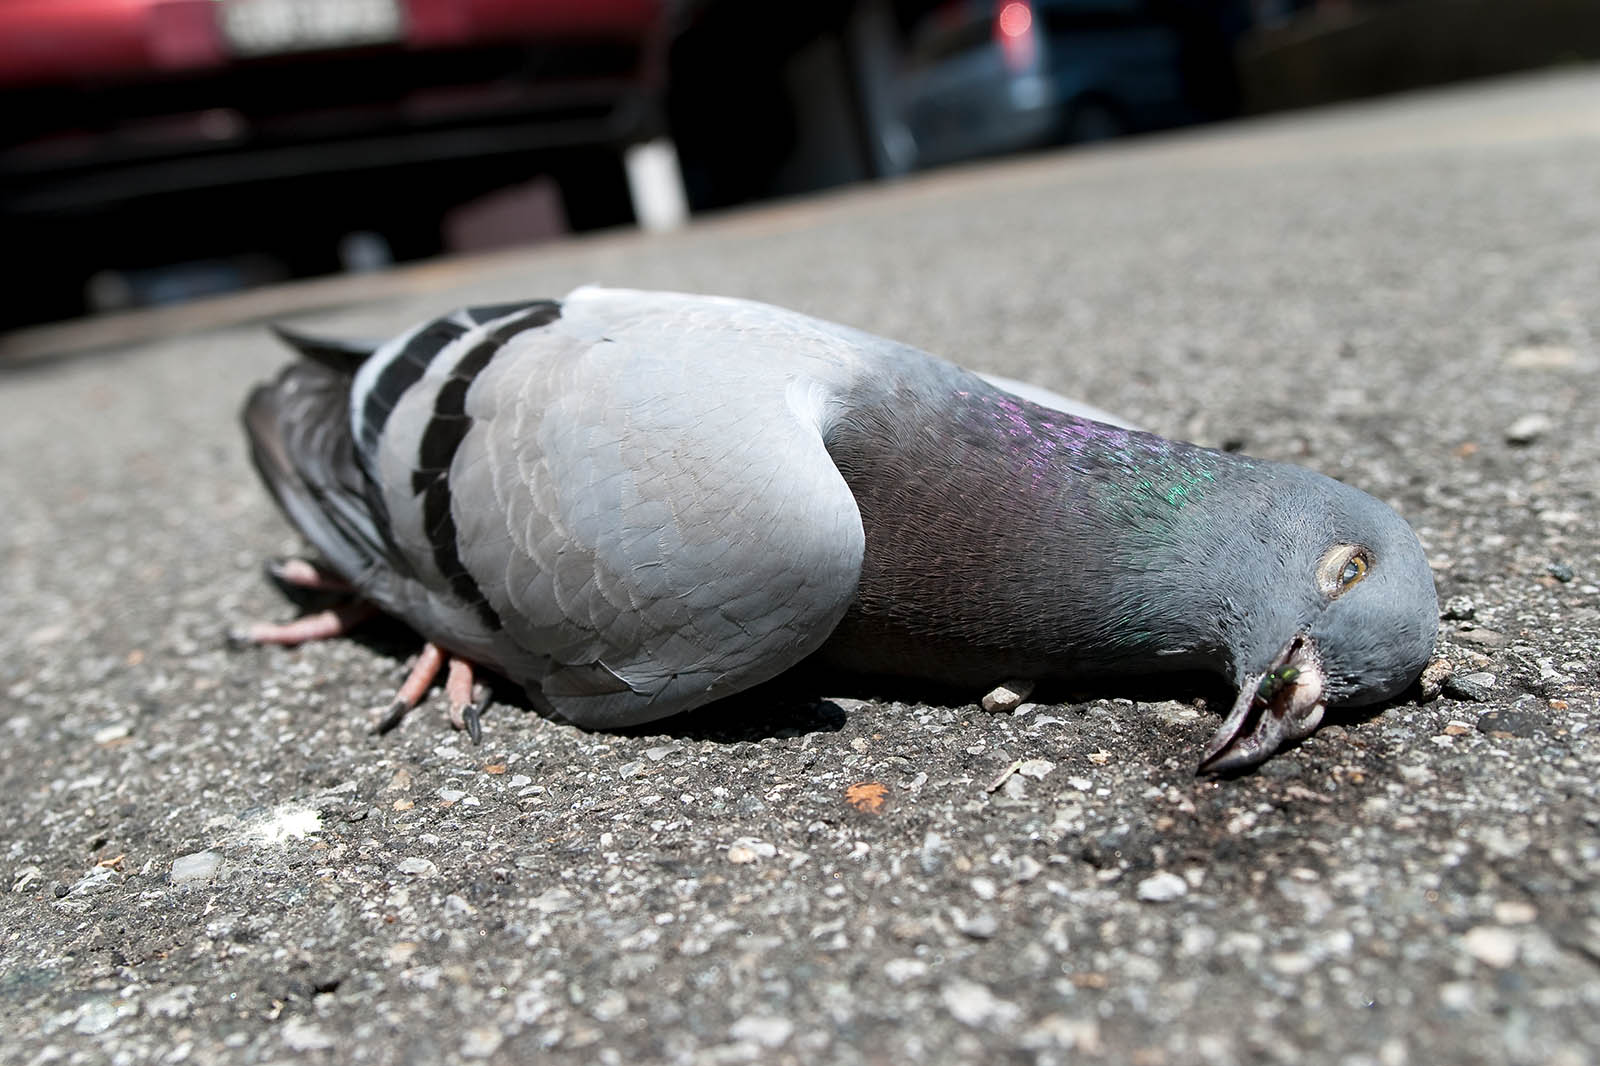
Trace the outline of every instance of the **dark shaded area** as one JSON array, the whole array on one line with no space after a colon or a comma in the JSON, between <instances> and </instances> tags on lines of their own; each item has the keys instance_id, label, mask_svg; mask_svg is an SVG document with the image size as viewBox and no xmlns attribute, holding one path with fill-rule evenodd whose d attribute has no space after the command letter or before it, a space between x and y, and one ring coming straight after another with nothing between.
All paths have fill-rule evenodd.
<instances>
[{"instance_id":1,"label":"dark shaded area","mask_svg":"<svg viewBox=\"0 0 1600 1066\"><path fill-rule=\"evenodd\" d=\"M1361 0L1348 4L1295 3L1276 24L1264 24L1242 42L1238 58L1244 105L1248 111L1288 110L1563 63L1600 59L1600 6L1589 0Z\"/></svg>"},{"instance_id":2,"label":"dark shaded area","mask_svg":"<svg viewBox=\"0 0 1600 1066\"><path fill-rule=\"evenodd\" d=\"M754 4L738 0L689 0L636 30L245 56L206 68L148 67L5 83L5 54L0 49L0 231L19 270L0 313L0 329L104 310L163 304L282 281L532 241L635 221L622 152L665 133L675 140L690 208L705 211L899 174L949 162L1078 143L1600 57L1600 8L1589 0L1017 0L826 0L813 4ZM1013 5L1028 10L1027 48L1007 50L999 14Z\"/></svg>"},{"instance_id":3,"label":"dark shaded area","mask_svg":"<svg viewBox=\"0 0 1600 1066\"><path fill-rule=\"evenodd\" d=\"M668 110L692 207L705 210L852 181L880 178L960 158L1083 141L1232 116L1238 112L1232 48L1251 18L1242 0L1029 0L1037 71L1000 67L999 5L983 0L840 0L814 5L756 6L732 0L713 0L700 6L671 50ZM1019 133L1000 129L1014 120L1004 99L1032 76L1055 82L1060 98L1044 121L1023 120Z\"/></svg>"},{"instance_id":4,"label":"dark shaded area","mask_svg":"<svg viewBox=\"0 0 1600 1066\"><path fill-rule=\"evenodd\" d=\"M800 50L825 36L839 36L852 6L850 0L829 0L814 4L753 4L729 0L704 4L689 25L675 38L670 52L667 110L692 208L702 210L729 206L771 196L778 171L795 151L802 100L797 99L786 76L786 68Z\"/></svg>"},{"instance_id":5,"label":"dark shaded area","mask_svg":"<svg viewBox=\"0 0 1600 1066\"><path fill-rule=\"evenodd\" d=\"M430 257L447 250L446 213L491 193L543 175L561 192L546 228L551 234L629 223L632 216L619 154L623 147L661 132L660 81L663 35L617 33L535 39L501 39L227 59L196 71L151 67L100 76L58 74L0 88L0 226L14 260L29 264L0 313L0 328L79 314L89 309L164 303L273 281Z\"/></svg>"}]
</instances>

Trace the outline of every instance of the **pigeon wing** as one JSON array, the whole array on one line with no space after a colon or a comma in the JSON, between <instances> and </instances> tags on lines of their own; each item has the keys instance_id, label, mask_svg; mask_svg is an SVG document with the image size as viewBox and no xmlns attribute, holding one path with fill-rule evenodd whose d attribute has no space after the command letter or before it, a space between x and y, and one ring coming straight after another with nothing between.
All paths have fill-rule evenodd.
<instances>
[{"instance_id":1,"label":"pigeon wing","mask_svg":"<svg viewBox=\"0 0 1600 1066\"><path fill-rule=\"evenodd\" d=\"M401 608L426 635L494 663L565 717L587 727L614 727L664 717L761 682L794 665L825 642L853 598L864 551L864 532L854 498L824 447L825 420L851 345L800 316L769 323L776 308L580 289L562 305L560 317L507 338L465 393L456 443L430 515L418 459L440 410L438 390L422 389L398 402L371 460L391 517L394 538L432 594L427 602Z\"/></svg>"}]
</instances>

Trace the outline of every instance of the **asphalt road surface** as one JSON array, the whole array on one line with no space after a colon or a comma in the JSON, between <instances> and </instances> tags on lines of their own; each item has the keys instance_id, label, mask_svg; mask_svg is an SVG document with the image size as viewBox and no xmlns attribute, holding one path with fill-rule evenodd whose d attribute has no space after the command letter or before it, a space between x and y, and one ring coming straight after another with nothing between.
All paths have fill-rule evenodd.
<instances>
[{"instance_id":1,"label":"asphalt road surface","mask_svg":"<svg viewBox=\"0 0 1600 1066\"><path fill-rule=\"evenodd\" d=\"M354 282L301 285L182 310L11 337L0 357L1 644L0 1059L7 1063L347 1062L784 1063L1036 1062L1437 1064L1594 1062L1600 1029L1600 70L1574 70L940 175L714 219L671 237L613 235ZM983 713L973 692L926 704L895 692L801 679L628 735L587 734L504 701L489 713L482 748L447 729L437 697L386 738L367 735L365 711L386 701L415 643L396 630L302 649L228 650L229 625L293 612L261 578L260 561L298 546L248 468L235 415L247 388L285 360L261 319L350 334L383 334L452 305L563 292L586 281L752 295L895 336L977 367L1041 381L1163 432L1311 465L1387 499L1417 526L1446 604L1439 652L1455 671L1443 694L1342 718L1249 777L1217 782L1192 775L1219 712L1216 692L1151 703L1127 693L1043 692L1012 714Z\"/></svg>"}]
</instances>

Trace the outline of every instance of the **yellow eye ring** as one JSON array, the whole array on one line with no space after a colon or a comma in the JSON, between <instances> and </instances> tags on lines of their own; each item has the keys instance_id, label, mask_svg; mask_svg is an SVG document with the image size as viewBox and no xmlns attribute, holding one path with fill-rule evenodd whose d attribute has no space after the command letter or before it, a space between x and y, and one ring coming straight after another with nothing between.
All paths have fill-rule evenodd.
<instances>
[{"instance_id":1,"label":"yellow eye ring","mask_svg":"<svg viewBox=\"0 0 1600 1066\"><path fill-rule=\"evenodd\" d=\"M1342 594L1366 577L1374 563L1369 552L1365 547L1352 544L1338 544L1331 547L1322 558L1317 571L1318 584L1324 595L1331 599Z\"/></svg>"}]
</instances>

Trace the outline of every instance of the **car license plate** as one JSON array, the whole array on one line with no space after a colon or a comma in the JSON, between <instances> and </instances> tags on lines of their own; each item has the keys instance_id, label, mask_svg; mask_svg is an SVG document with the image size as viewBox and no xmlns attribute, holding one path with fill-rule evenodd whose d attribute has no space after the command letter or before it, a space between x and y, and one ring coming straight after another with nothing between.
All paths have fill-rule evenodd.
<instances>
[{"instance_id":1,"label":"car license plate","mask_svg":"<svg viewBox=\"0 0 1600 1066\"><path fill-rule=\"evenodd\" d=\"M220 11L223 34L234 51L242 55L261 55L362 45L398 40L404 35L398 0L224 0Z\"/></svg>"}]
</instances>

